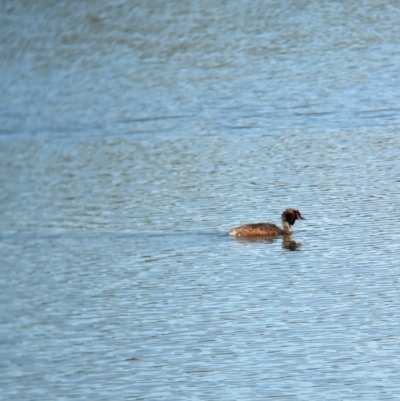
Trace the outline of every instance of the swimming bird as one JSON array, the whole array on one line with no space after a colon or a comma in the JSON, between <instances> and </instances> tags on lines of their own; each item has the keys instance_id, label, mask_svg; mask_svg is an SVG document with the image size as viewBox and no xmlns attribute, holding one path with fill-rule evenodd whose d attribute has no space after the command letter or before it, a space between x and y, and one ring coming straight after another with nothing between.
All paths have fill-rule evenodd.
<instances>
[{"instance_id":1,"label":"swimming bird","mask_svg":"<svg viewBox=\"0 0 400 401\"><path fill-rule=\"evenodd\" d=\"M294 224L297 219L306 220L299 211L291 208L287 209L281 214L282 228L281 228L274 224L270 223L255 223L243 225L232 229L229 233L230 236L242 237L243 236L268 236L287 235L292 232L291 226Z\"/></svg>"}]
</instances>

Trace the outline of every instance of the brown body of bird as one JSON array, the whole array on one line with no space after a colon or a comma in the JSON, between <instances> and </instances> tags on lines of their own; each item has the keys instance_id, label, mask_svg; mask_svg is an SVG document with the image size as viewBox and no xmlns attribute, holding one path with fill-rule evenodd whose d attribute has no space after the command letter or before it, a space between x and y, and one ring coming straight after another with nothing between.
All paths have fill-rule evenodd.
<instances>
[{"instance_id":1,"label":"brown body of bird","mask_svg":"<svg viewBox=\"0 0 400 401\"><path fill-rule=\"evenodd\" d=\"M230 231L229 235L238 237L247 236L268 236L287 235L292 232L291 225L292 227L297 219L305 220L305 219L298 210L292 209L291 208L286 210L281 214L282 228L281 228L274 224L270 223L255 223L243 225L235 228Z\"/></svg>"}]
</instances>

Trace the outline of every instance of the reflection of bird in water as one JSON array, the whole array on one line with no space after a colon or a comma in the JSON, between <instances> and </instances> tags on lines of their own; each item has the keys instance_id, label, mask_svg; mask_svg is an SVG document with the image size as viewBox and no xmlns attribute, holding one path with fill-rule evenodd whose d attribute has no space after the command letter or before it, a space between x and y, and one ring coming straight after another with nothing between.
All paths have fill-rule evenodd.
<instances>
[{"instance_id":1,"label":"reflection of bird in water","mask_svg":"<svg viewBox=\"0 0 400 401\"><path fill-rule=\"evenodd\" d=\"M278 236L273 236L269 235L271 236L248 236L238 237L238 241L242 242L243 243L271 243L275 242L278 238ZM284 248L291 251L295 251L299 249L300 248L302 244L291 239L290 235L284 235L282 238L282 248Z\"/></svg>"},{"instance_id":2,"label":"reflection of bird in water","mask_svg":"<svg viewBox=\"0 0 400 401\"><path fill-rule=\"evenodd\" d=\"M300 242L297 242L293 240L289 237L288 236L284 236L282 242L282 247L291 251L295 251L299 249L297 248L300 248L301 244Z\"/></svg>"},{"instance_id":3,"label":"reflection of bird in water","mask_svg":"<svg viewBox=\"0 0 400 401\"><path fill-rule=\"evenodd\" d=\"M256 223L243 225L235 228L230 231L229 235L239 237L266 236L288 235L292 232L291 226L294 225L295 221L298 219L306 220L305 219L298 210L292 209L287 209L281 214L282 228L280 228L274 224L270 223Z\"/></svg>"}]
</instances>

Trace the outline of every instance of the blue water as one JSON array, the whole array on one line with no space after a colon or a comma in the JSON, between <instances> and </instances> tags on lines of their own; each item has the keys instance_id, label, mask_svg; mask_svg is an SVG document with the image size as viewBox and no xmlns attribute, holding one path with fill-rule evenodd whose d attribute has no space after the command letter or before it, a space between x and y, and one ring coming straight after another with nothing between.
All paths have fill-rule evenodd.
<instances>
[{"instance_id":1,"label":"blue water","mask_svg":"<svg viewBox=\"0 0 400 401\"><path fill-rule=\"evenodd\" d=\"M354 5L340 2L207 1L155 2L45 2L3 1L0 17L0 333L0 399L9 400L249 400L274 398L280 400L397 400L399 395L400 249L399 207L400 147L399 79L400 5L365 0ZM261 221L279 222L280 213L287 207L296 207L308 220L296 222L292 238L250 240L229 238L227 231L240 224Z\"/></svg>"}]
</instances>

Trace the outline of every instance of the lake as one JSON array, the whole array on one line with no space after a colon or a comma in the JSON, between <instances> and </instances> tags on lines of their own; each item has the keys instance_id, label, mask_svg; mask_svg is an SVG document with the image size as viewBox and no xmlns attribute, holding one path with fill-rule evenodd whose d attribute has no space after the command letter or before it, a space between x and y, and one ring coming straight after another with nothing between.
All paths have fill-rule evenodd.
<instances>
[{"instance_id":1,"label":"lake","mask_svg":"<svg viewBox=\"0 0 400 401\"><path fill-rule=\"evenodd\" d=\"M268 400L397 400L400 389L400 267L399 260L400 150L400 5L388 2L272 1L126 1L70 2L45 0L34 2L2 1L0 61L0 302L0 398L6 400ZM267 221L280 224L280 214L289 206L300 210L307 220L296 222L290 238L230 238L229 229L244 223Z\"/></svg>"}]
</instances>

